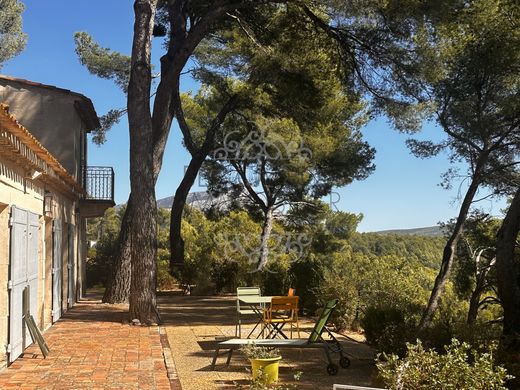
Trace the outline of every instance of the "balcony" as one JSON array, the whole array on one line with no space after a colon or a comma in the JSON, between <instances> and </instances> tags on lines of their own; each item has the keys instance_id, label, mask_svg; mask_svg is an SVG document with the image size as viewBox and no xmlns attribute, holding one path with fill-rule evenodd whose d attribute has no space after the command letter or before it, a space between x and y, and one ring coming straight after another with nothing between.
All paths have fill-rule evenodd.
<instances>
[{"instance_id":1,"label":"balcony","mask_svg":"<svg viewBox=\"0 0 520 390\"><path fill-rule=\"evenodd\" d=\"M114 172L112 167L86 167L84 178L84 187L87 193L84 199L80 200L80 213L82 217L90 218L103 216L106 209L115 206L114 197Z\"/></svg>"}]
</instances>

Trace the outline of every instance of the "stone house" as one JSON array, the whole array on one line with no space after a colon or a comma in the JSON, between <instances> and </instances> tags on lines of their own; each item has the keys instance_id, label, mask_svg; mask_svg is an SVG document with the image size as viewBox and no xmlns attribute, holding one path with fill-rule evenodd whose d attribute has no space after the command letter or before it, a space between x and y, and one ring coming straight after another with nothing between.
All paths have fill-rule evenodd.
<instances>
[{"instance_id":1,"label":"stone house","mask_svg":"<svg viewBox=\"0 0 520 390\"><path fill-rule=\"evenodd\" d=\"M113 206L114 175L111 167L87 167L87 134L100 125L92 102L83 95L65 89L0 75L0 368L14 361L32 341L24 320L26 313L32 315L41 331L47 329L84 294L86 253L87 249L86 218L102 216L107 208Z\"/></svg>"}]
</instances>

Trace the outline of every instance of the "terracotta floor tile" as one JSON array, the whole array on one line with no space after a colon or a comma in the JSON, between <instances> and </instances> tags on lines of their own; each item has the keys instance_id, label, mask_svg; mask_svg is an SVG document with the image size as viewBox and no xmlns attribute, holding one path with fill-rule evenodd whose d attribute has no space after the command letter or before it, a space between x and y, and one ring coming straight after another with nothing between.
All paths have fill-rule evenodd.
<instances>
[{"instance_id":1,"label":"terracotta floor tile","mask_svg":"<svg viewBox=\"0 0 520 390\"><path fill-rule=\"evenodd\" d=\"M44 360L38 347L33 345L26 349L25 354L0 374L0 389L38 390L105 389L142 389L147 390L170 389L167 372L163 358L159 327L142 327L128 325L126 321L126 307L122 305L108 305L92 300L84 300L78 304L43 334L52 353Z\"/></svg>"}]
</instances>

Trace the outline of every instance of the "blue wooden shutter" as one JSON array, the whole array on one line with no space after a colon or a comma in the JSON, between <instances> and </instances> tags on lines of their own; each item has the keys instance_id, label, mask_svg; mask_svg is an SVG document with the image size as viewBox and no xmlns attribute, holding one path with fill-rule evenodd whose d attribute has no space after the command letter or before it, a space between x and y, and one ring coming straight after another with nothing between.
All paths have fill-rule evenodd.
<instances>
[{"instance_id":1,"label":"blue wooden shutter","mask_svg":"<svg viewBox=\"0 0 520 390\"><path fill-rule=\"evenodd\" d=\"M62 292L62 225L61 220L58 219L53 222L53 277L53 306L52 314L53 322L57 321L61 316Z\"/></svg>"},{"instance_id":2,"label":"blue wooden shutter","mask_svg":"<svg viewBox=\"0 0 520 390\"><path fill-rule=\"evenodd\" d=\"M10 294L9 321L9 362L13 362L23 351L23 331L24 327L23 320L23 292L26 286L27 278L27 266L26 262L27 254L27 212L13 206L11 209L11 216L10 271L10 278L9 282Z\"/></svg>"},{"instance_id":3,"label":"blue wooden shutter","mask_svg":"<svg viewBox=\"0 0 520 390\"><path fill-rule=\"evenodd\" d=\"M68 228L68 288L68 307L72 307L75 301L75 282L74 275L75 257L74 242L75 226L69 223Z\"/></svg>"},{"instance_id":4,"label":"blue wooden shutter","mask_svg":"<svg viewBox=\"0 0 520 390\"><path fill-rule=\"evenodd\" d=\"M24 291L28 293L25 297L28 298L25 304L31 314L36 315L38 298L38 266L39 216L12 205L10 222L11 230L10 261L9 300L9 344L8 348L9 356L9 363L13 362L33 340L23 320L25 314L24 310Z\"/></svg>"},{"instance_id":5,"label":"blue wooden shutter","mask_svg":"<svg viewBox=\"0 0 520 390\"><path fill-rule=\"evenodd\" d=\"M38 288L38 254L39 232L39 216L35 214L28 212L28 242L27 249L28 247L27 258L27 284L29 288L29 312L33 317L37 318ZM27 327L26 332L29 342L33 342Z\"/></svg>"}]
</instances>

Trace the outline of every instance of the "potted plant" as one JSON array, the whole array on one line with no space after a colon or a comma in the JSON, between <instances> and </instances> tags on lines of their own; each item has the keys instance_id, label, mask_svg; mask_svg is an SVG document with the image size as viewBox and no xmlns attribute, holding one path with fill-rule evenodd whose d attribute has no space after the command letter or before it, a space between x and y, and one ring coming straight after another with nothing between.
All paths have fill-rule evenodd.
<instances>
[{"instance_id":1,"label":"potted plant","mask_svg":"<svg viewBox=\"0 0 520 390\"><path fill-rule=\"evenodd\" d=\"M241 351L247 356L251 363L253 382L257 381L267 385L278 381L279 363L281 359L281 355L279 350L275 348L264 347L253 344L255 343L251 343L241 347Z\"/></svg>"}]
</instances>

